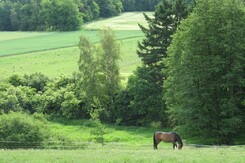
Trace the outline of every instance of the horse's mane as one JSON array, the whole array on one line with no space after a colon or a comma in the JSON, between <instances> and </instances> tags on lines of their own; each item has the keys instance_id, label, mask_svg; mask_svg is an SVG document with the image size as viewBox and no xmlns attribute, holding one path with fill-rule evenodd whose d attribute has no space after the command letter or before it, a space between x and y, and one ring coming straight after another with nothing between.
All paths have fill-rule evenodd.
<instances>
[{"instance_id":1,"label":"horse's mane","mask_svg":"<svg viewBox=\"0 0 245 163\"><path fill-rule=\"evenodd\" d=\"M177 133L173 132L175 135L179 144L181 144L182 147L183 145L183 143L181 138Z\"/></svg>"}]
</instances>

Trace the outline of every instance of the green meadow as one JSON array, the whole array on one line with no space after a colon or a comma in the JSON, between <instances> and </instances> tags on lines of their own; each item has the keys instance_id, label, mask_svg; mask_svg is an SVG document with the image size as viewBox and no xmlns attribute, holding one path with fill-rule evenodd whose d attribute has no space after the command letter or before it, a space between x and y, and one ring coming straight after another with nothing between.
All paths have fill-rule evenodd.
<instances>
[{"instance_id":1,"label":"green meadow","mask_svg":"<svg viewBox=\"0 0 245 163\"><path fill-rule=\"evenodd\" d=\"M245 146L212 146L196 147L187 144L185 139L183 137L184 147L180 150L174 149L173 151L171 143L165 143L161 142L158 146L158 150L153 150L153 142L152 138L154 131L159 130L155 128L133 127L106 125L109 132L104 135L105 140L105 144L103 147L100 143L95 143L91 138L90 132L92 128L89 122L85 120L79 121L80 120L64 121L51 121L47 122L47 126L50 130L50 135L53 135L54 139L50 139L50 144L48 149L27 149L6 150L2 149L0 152L0 163L7 163L27 162L36 163L44 163L48 162L67 163L71 162L75 163L106 162L118 162L133 163L137 162L141 163L168 162L185 162L187 163L192 162L199 163L206 162L211 163L215 162L220 163L241 163L245 161ZM166 129L164 130L168 131L170 130Z\"/></svg>"},{"instance_id":2,"label":"green meadow","mask_svg":"<svg viewBox=\"0 0 245 163\"><path fill-rule=\"evenodd\" d=\"M0 80L14 74L31 74L36 72L40 72L51 78L64 74L69 76L78 69L77 63L79 56L79 50L77 47L78 42L81 35L88 37L95 44L99 42L98 34L100 29L103 29L109 27L115 31L116 38L121 45L121 59L119 63L122 75L126 76L130 75L136 66L140 64L140 60L136 54L137 44L144 36L137 24L147 25L142 12L133 12L131 13L125 13L120 16L107 19L98 20L84 25L80 31L64 32L0 32L0 63L1 67L0 72ZM152 15L152 13L147 13L148 15Z\"/></svg>"},{"instance_id":3,"label":"green meadow","mask_svg":"<svg viewBox=\"0 0 245 163\"><path fill-rule=\"evenodd\" d=\"M96 145L92 145L86 149L78 150L16 150L4 150L0 152L0 162L7 163L31 162L32 163L48 163L46 162L54 163L52 162L59 163L106 163L110 162L117 163L183 163L193 163L191 162L200 163L243 163L245 160L244 148L245 147L216 147L204 148L186 147L181 150L173 150L167 147L163 147L158 150L154 150L150 147L142 146L128 147L122 146L119 144L112 145L106 145L103 147Z\"/></svg>"}]
</instances>

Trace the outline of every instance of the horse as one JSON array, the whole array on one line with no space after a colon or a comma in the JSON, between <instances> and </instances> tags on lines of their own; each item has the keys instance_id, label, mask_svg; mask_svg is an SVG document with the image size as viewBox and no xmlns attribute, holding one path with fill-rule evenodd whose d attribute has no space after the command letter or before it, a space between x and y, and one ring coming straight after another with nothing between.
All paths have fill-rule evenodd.
<instances>
[{"instance_id":1,"label":"horse","mask_svg":"<svg viewBox=\"0 0 245 163\"><path fill-rule=\"evenodd\" d=\"M165 132L157 131L159 132L155 132L153 135L153 141L154 149L157 149L157 146L161 141L166 142L172 142L173 144L173 148L174 150L176 146L177 149L177 145L176 142L178 142L178 149L181 149L183 147L183 143L180 136L177 133L173 132Z\"/></svg>"}]
</instances>

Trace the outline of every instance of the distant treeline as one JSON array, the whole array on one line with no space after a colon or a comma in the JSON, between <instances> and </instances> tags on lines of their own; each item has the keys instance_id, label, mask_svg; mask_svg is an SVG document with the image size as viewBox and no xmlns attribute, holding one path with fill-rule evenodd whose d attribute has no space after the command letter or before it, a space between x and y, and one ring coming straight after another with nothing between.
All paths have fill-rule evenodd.
<instances>
[{"instance_id":1,"label":"distant treeline","mask_svg":"<svg viewBox=\"0 0 245 163\"><path fill-rule=\"evenodd\" d=\"M122 11L154 11L155 7L161 0L0 0L0 31L63 31L67 31L78 30L83 22L87 22L96 19L100 17L108 17L115 16L119 15Z\"/></svg>"}]
</instances>

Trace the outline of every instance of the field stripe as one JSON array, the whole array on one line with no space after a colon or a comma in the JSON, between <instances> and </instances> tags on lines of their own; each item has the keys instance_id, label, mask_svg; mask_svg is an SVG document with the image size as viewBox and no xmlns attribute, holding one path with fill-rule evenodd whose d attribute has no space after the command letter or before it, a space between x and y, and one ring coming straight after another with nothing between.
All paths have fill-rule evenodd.
<instances>
[{"instance_id":1,"label":"field stripe","mask_svg":"<svg viewBox=\"0 0 245 163\"><path fill-rule=\"evenodd\" d=\"M90 31L86 31L64 32L52 32L48 35L45 33L44 35L40 35L31 37L14 39L4 41L0 41L0 57L5 57L11 55L23 54L33 52L45 51L70 47L75 47L78 42L81 35L87 36L91 41L95 43L99 41L98 38L98 32L93 31L89 30ZM124 31L118 30L120 31L115 31L117 40L122 40L135 38L139 38L143 36L143 33L140 31Z\"/></svg>"}]
</instances>

